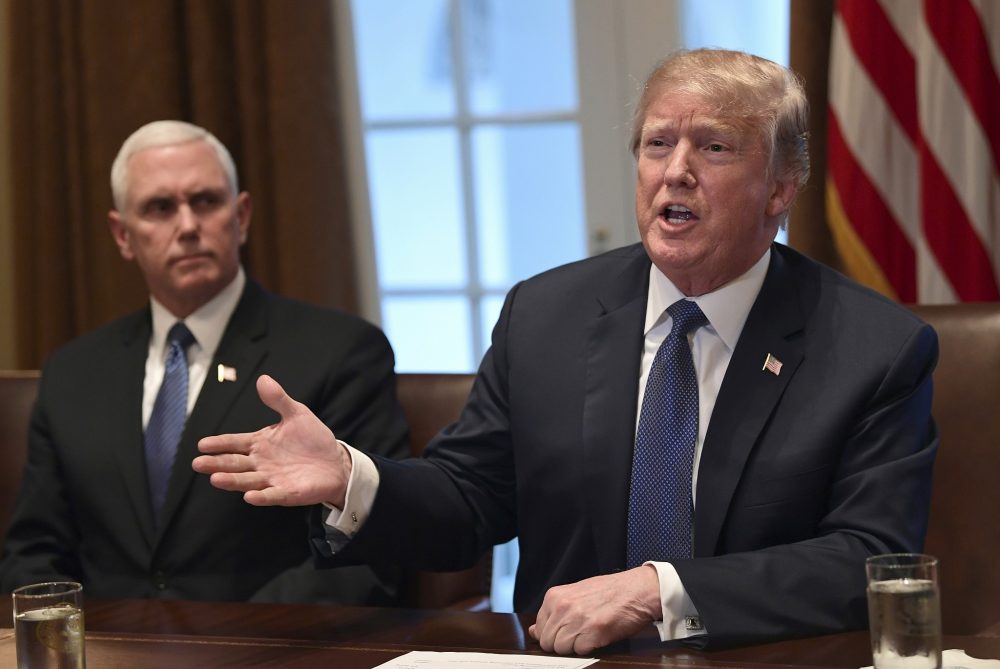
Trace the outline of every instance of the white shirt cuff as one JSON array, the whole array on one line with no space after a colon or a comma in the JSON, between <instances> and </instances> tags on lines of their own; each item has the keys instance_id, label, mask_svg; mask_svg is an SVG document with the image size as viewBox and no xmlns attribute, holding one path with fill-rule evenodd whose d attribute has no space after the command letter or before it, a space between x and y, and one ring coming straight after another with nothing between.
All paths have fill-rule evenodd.
<instances>
[{"instance_id":1,"label":"white shirt cuff","mask_svg":"<svg viewBox=\"0 0 1000 669\"><path fill-rule=\"evenodd\" d=\"M341 445L347 449L352 461L352 469L345 495L345 504L342 510L324 502L324 504L330 511L324 522L324 524L350 538L354 536L370 515L380 480L378 470L371 458L343 442L338 440Z\"/></svg>"},{"instance_id":2,"label":"white shirt cuff","mask_svg":"<svg viewBox=\"0 0 1000 669\"><path fill-rule=\"evenodd\" d=\"M661 641L680 639L707 634L697 610L693 605L673 565L668 562L650 562L644 564L650 564L656 569L658 578L662 611L662 620L654 623L659 633Z\"/></svg>"}]
</instances>

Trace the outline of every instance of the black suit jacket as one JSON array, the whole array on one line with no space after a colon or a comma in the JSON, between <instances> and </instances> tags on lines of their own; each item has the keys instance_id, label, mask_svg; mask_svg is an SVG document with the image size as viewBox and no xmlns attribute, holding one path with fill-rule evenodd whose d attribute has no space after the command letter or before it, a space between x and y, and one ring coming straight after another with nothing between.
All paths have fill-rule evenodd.
<instances>
[{"instance_id":1,"label":"black suit jacket","mask_svg":"<svg viewBox=\"0 0 1000 669\"><path fill-rule=\"evenodd\" d=\"M920 550L925 531L937 434L930 416L932 371L938 354L934 331L901 307L781 245L774 245L767 275L732 356L706 434L697 481L694 559L674 562L678 573L708 629L708 643L725 645L862 627L866 621L864 558L873 553ZM492 545L518 536L521 550L514 607L523 613L537 610L548 587L624 569L629 486L650 261L640 244L549 271L514 287L509 294L462 417L429 444L424 461L377 461L382 481L368 522L336 559L348 560L403 553L423 567L466 567ZM768 353L784 363L778 375L762 368Z\"/></svg>"},{"instance_id":2,"label":"black suit jacket","mask_svg":"<svg viewBox=\"0 0 1000 669\"><path fill-rule=\"evenodd\" d=\"M375 573L367 567L316 574L304 535L308 511L300 508L256 508L245 503L241 495L218 490L190 468L201 436L252 431L276 422L278 416L260 402L254 380L264 372L276 378L292 396L306 404L342 438L393 458L407 453L405 422L395 396L394 357L381 330L348 314L312 307L266 293L250 280L227 327L181 438L159 529L153 522L145 471L141 414L144 372L152 323L148 308L81 337L54 353L45 366L30 426L28 459L24 481L5 543L0 578L4 591L28 582L65 578L81 580L88 596L110 598L161 597L222 600L335 601L350 603L381 603L392 597L396 584L392 572ZM236 381L219 381L215 372L220 363L236 369Z\"/></svg>"}]
</instances>

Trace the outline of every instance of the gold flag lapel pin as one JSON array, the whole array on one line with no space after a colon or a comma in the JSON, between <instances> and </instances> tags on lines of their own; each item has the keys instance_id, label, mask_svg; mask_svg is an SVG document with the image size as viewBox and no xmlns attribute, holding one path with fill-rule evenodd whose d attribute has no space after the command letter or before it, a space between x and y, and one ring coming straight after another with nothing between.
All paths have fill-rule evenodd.
<instances>
[{"instance_id":1,"label":"gold flag lapel pin","mask_svg":"<svg viewBox=\"0 0 1000 669\"><path fill-rule=\"evenodd\" d=\"M762 371L766 370L777 376L779 376L782 365L781 361L771 354L769 352L765 359Z\"/></svg>"},{"instance_id":2,"label":"gold flag lapel pin","mask_svg":"<svg viewBox=\"0 0 1000 669\"><path fill-rule=\"evenodd\" d=\"M217 368L217 378L218 382L235 382L237 379L237 373L235 368L220 363Z\"/></svg>"}]
</instances>

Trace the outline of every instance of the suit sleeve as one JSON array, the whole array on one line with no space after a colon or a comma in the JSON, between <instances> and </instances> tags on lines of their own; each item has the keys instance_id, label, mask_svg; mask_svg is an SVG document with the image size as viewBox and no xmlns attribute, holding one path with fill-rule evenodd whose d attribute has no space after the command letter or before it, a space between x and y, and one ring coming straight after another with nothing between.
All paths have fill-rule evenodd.
<instances>
[{"instance_id":1,"label":"suit sleeve","mask_svg":"<svg viewBox=\"0 0 1000 669\"><path fill-rule=\"evenodd\" d=\"M937 359L937 341L933 330L927 325L915 329L888 366L888 370L846 432L823 515L813 538L751 550L673 563L708 631L707 642L710 646L745 644L783 637L814 635L864 627L867 619L864 561L871 554L920 551L926 530L933 463L939 439L930 414L933 368ZM738 511L731 510L731 523L739 523ZM860 393L860 389L839 389L843 392ZM816 405L815 412L824 412L824 406Z\"/></svg>"},{"instance_id":2,"label":"suit sleeve","mask_svg":"<svg viewBox=\"0 0 1000 669\"><path fill-rule=\"evenodd\" d=\"M27 460L21 488L18 495L9 530L5 538L0 566L0 588L6 593L21 585L52 580L81 580L81 569L77 557L80 543L78 528L64 488L65 481L62 475L57 446L54 442L49 429L46 399L47 375L43 375L39 390L39 396L33 409L29 428Z\"/></svg>"},{"instance_id":3,"label":"suit sleeve","mask_svg":"<svg viewBox=\"0 0 1000 669\"><path fill-rule=\"evenodd\" d=\"M496 345L497 337L503 338L516 285L505 304L494 332L494 345L483 359L468 401L458 421L446 428L429 443L422 457L395 461L377 456L373 458L379 470L380 484L369 519L358 533L333 560L334 564L369 562L399 562L401 554L411 568L447 571L471 567L491 546L512 539L515 532L514 475L506 397L507 385L503 347ZM313 541L320 554L326 552L326 538L320 523L314 523Z\"/></svg>"},{"instance_id":4,"label":"suit sleeve","mask_svg":"<svg viewBox=\"0 0 1000 669\"><path fill-rule=\"evenodd\" d=\"M339 355L333 356L320 395L309 402L310 408L339 438L352 445L391 460L402 458L409 454L407 426L396 397L393 353L388 341L379 329L359 321L352 321L336 334L342 336ZM267 602L312 601L353 604L381 605L394 603L398 596L401 574L399 567L372 560L369 564L343 567L317 575L315 561L310 559L302 564L278 574L254 594L252 600ZM317 510L309 510L313 516Z\"/></svg>"}]
</instances>

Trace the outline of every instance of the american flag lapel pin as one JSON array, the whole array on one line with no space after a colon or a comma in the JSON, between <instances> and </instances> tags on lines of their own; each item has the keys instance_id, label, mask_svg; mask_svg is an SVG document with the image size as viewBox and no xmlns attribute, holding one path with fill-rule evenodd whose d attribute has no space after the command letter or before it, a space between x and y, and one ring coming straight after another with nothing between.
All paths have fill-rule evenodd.
<instances>
[{"instance_id":1,"label":"american flag lapel pin","mask_svg":"<svg viewBox=\"0 0 1000 669\"><path fill-rule=\"evenodd\" d=\"M220 363L217 368L217 378L218 382L235 382L237 379L237 373L235 368Z\"/></svg>"},{"instance_id":2,"label":"american flag lapel pin","mask_svg":"<svg viewBox=\"0 0 1000 669\"><path fill-rule=\"evenodd\" d=\"M768 353L765 359L762 371L766 370L777 376L780 374L782 363L775 357L772 354Z\"/></svg>"}]
</instances>

